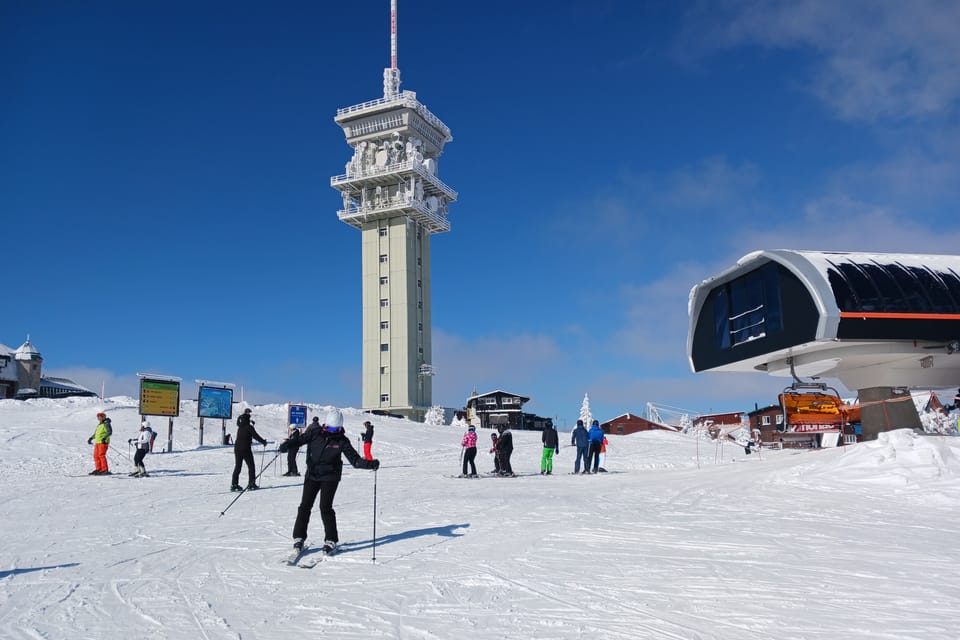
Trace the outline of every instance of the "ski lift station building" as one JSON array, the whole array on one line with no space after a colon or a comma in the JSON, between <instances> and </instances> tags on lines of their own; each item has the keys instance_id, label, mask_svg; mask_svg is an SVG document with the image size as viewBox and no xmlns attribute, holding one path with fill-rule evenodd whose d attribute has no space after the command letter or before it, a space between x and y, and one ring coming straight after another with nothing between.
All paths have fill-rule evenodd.
<instances>
[{"instance_id":1,"label":"ski lift station building","mask_svg":"<svg viewBox=\"0 0 960 640\"><path fill-rule=\"evenodd\" d=\"M838 378L850 390L857 390L862 404L863 438L870 439L888 428L921 426L913 402L883 402L902 398L906 388L939 389L960 385L960 256L938 255L764 250L747 254L731 267L691 288L689 300L688 358L693 372L712 371L762 372L798 380L798 376Z\"/></svg>"}]
</instances>

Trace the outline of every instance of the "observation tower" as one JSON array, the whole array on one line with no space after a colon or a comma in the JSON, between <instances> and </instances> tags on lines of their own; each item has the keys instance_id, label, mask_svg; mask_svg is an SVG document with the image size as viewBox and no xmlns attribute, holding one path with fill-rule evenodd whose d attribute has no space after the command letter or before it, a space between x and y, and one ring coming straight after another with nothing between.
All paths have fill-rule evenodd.
<instances>
[{"instance_id":1,"label":"observation tower","mask_svg":"<svg viewBox=\"0 0 960 640\"><path fill-rule=\"evenodd\" d=\"M337 213L340 220L362 231L362 409L403 415L419 421L432 405L431 289L430 284L430 236L451 230L446 211L458 194L438 177L438 160L446 143L452 140L451 130L421 103L413 91L400 91L400 74L397 64L397 2L391 0L391 66L383 71L383 97L337 110L335 121L342 129L353 152L343 174L331 177L331 186L342 194L343 206Z\"/></svg>"}]
</instances>

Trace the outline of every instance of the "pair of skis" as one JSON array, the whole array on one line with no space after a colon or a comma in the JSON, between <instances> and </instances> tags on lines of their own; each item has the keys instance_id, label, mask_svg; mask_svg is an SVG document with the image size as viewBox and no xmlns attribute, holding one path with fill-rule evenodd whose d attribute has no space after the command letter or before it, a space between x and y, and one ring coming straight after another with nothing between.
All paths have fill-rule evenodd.
<instances>
[{"instance_id":1,"label":"pair of skis","mask_svg":"<svg viewBox=\"0 0 960 640\"><path fill-rule=\"evenodd\" d=\"M296 550L288 556L284 563L290 566L298 566L302 568L312 568L321 562L337 553L337 548L326 552L323 548L311 550L309 546L305 544L301 549ZM308 559L304 559L305 555L310 555Z\"/></svg>"}]
</instances>

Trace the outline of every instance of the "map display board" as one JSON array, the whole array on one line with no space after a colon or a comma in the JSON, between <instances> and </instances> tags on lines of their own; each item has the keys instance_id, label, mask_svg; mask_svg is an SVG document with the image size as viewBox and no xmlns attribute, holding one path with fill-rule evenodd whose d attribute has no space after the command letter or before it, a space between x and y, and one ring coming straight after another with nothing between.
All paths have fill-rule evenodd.
<instances>
[{"instance_id":1,"label":"map display board","mask_svg":"<svg viewBox=\"0 0 960 640\"><path fill-rule=\"evenodd\" d=\"M179 399L180 385L179 381L157 380L142 378L140 382L140 398L139 415L179 417Z\"/></svg>"},{"instance_id":2,"label":"map display board","mask_svg":"<svg viewBox=\"0 0 960 640\"><path fill-rule=\"evenodd\" d=\"M232 418L232 406L233 390L229 388L214 387L206 386L199 386L198 409L198 417L204 418L223 419L228 419Z\"/></svg>"}]
</instances>

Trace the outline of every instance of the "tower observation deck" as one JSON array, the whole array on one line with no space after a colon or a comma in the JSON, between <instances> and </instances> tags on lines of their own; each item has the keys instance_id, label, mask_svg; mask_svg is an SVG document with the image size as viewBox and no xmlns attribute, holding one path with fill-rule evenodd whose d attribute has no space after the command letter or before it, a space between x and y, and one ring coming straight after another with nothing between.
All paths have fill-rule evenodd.
<instances>
[{"instance_id":1,"label":"tower observation deck","mask_svg":"<svg viewBox=\"0 0 960 640\"><path fill-rule=\"evenodd\" d=\"M342 128L353 154L342 174L331 177L331 186L341 193L343 206L337 213L340 220L362 231L362 408L420 419L432 404L432 372L430 269L430 235L449 231L448 206L458 194L438 177L438 160L445 144L453 139L449 128L420 102L413 91L399 91L399 71L396 66L396 0L392 0L392 65L384 71L384 97L339 109L334 121Z\"/></svg>"}]
</instances>

